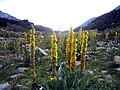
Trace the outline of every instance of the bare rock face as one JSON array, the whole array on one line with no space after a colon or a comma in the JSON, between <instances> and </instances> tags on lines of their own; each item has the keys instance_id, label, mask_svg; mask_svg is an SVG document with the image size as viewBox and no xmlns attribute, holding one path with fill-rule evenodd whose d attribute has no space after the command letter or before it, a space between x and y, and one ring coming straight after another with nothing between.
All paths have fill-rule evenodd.
<instances>
[{"instance_id":1,"label":"bare rock face","mask_svg":"<svg viewBox=\"0 0 120 90\"><path fill-rule=\"evenodd\" d=\"M0 90L11 90L10 85L7 81L6 83L0 84Z\"/></svg>"}]
</instances>

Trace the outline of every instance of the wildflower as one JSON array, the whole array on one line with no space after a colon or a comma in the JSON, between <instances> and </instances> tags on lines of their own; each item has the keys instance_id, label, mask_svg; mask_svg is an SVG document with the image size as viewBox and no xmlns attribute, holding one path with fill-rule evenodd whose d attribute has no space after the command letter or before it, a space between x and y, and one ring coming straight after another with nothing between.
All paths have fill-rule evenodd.
<instances>
[{"instance_id":1,"label":"wildflower","mask_svg":"<svg viewBox=\"0 0 120 90\"><path fill-rule=\"evenodd\" d=\"M81 27L78 33L78 36L77 40L78 38L78 43L80 43L80 46L82 42L83 32L82 28Z\"/></svg>"},{"instance_id":2,"label":"wildflower","mask_svg":"<svg viewBox=\"0 0 120 90\"><path fill-rule=\"evenodd\" d=\"M57 57L58 59L57 47L56 40L57 42L56 34L54 33L52 34L51 43L51 55L52 69L52 76L51 80L56 80L57 78L57 70L56 72L57 64Z\"/></svg>"},{"instance_id":3,"label":"wildflower","mask_svg":"<svg viewBox=\"0 0 120 90\"><path fill-rule=\"evenodd\" d=\"M105 34L105 38L108 40L109 33L108 32Z\"/></svg>"},{"instance_id":4,"label":"wildflower","mask_svg":"<svg viewBox=\"0 0 120 90\"><path fill-rule=\"evenodd\" d=\"M26 49L27 39L27 34L28 33L24 32L24 43Z\"/></svg>"},{"instance_id":5,"label":"wildflower","mask_svg":"<svg viewBox=\"0 0 120 90\"><path fill-rule=\"evenodd\" d=\"M21 53L21 42L20 38L18 38L17 43L17 56L19 57Z\"/></svg>"},{"instance_id":6,"label":"wildflower","mask_svg":"<svg viewBox=\"0 0 120 90\"><path fill-rule=\"evenodd\" d=\"M66 44L66 61L68 66L70 70L74 71L76 67L76 54L77 48L76 39L74 35L74 31L73 31L72 27L71 27L68 33Z\"/></svg>"},{"instance_id":7,"label":"wildflower","mask_svg":"<svg viewBox=\"0 0 120 90\"><path fill-rule=\"evenodd\" d=\"M85 31L85 34L84 32L82 41L81 50L81 54L80 65L82 71L85 67L86 57L85 59L86 55L87 48L88 42L88 31Z\"/></svg>"},{"instance_id":8,"label":"wildflower","mask_svg":"<svg viewBox=\"0 0 120 90\"><path fill-rule=\"evenodd\" d=\"M33 26L32 29L30 31L30 54L31 66L30 64L31 68L33 79L32 83L35 83L36 74L35 71L36 70L35 67L35 30Z\"/></svg>"},{"instance_id":9,"label":"wildflower","mask_svg":"<svg viewBox=\"0 0 120 90\"><path fill-rule=\"evenodd\" d=\"M42 37L42 32L40 32L38 42L38 46L39 48L42 42L43 36Z\"/></svg>"}]
</instances>

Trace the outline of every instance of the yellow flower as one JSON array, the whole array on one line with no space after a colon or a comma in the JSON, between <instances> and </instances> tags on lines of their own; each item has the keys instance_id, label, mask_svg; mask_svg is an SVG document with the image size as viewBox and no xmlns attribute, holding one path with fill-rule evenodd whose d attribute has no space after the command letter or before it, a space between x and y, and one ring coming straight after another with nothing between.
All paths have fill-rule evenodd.
<instances>
[{"instance_id":1,"label":"yellow flower","mask_svg":"<svg viewBox=\"0 0 120 90\"><path fill-rule=\"evenodd\" d=\"M31 65L31 70L33 78L32 84L33 83L35 83L36 74L35 71L36 70L35 67L35 30L33 26L32 29L30 31L30 57L31 63L30 67Z\"/></svg>"},{"instance_id":2,"label":"yellow flower","mask_svg":"<svg viewBox=\"0 0 120 90\"><path fill-rule=\"evenodd\" d=\"M52 67L52 76L51 80L56 80L57 78L57 70L56 72L57 65L57 61L58 55L57 50L57 46L56 42L57 42L56 34L54 32L51 37L51 61L52 65L51 63Z\"/></svg>"},{"instance_id":3,"label":"yellow flower","mask_svg":"<svg viewBox=\"0 0 120 90\"><path fill-rule=\"evenodd\" d=\"M68 32L68 34L66 42L66 61L68 66L71 71L74 71L76 67L76 55L77 47L76 40L73 29L72 30L72 26Z\"/></svg>"},{"instance_id":4,"label":"yellow flower","mask_svg":"<svg viewBox=\"0 0 120 90\"><path fill-rule=\"evenodd\" d=\"M86 59L86 57L85 59L86 55L87 48L88 42L88 31L84 31L86 32L83 34L82 44L81 49L81 56L80 65L82 71L85 67Z\"/></svg>"}]
</instances>

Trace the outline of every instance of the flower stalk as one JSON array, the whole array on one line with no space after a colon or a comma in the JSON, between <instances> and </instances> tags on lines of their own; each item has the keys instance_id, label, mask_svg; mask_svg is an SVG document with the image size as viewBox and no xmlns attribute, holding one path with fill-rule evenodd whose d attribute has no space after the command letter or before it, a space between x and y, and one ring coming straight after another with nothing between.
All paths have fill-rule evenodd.
<instances>
[{"instance_id":1,"label":"flower stalk","mask_svg":"<svg viewBox=\"0 0 120 90\"><path fill-rule=\"evenodd\" d=\"M35 70L36 72L35 65L35 28L33 26L32 29L30 31L30 59L31 63L30 63L32 75L33 78L32 81L33 79L32 83L35 83L36 74Z\"/></svg>"},{"instance_id":2,"label":"flower stalk","mask_svg":"<svg viewBox=\"0 0 120 90\"><path fill-rule=\"evenodd\" d=\"M68 68L72 71L74 71L76 67L76 57L77 47L76 40L73 29L71 28L73 27L71 27L68 33L66 44L66 62L68 66Z\"/></svg>"},{"instance_id":3,"label":"flower stalk","mask_svg":"<svg viewBox=\"0 0 120 90\"><path fill-rule=\"evenodd\" d=\"M56 70L58 61L57 63L58 54L57 51L57 46L56 42L57 42L56 34L54 32L51 37L51 56L52 70L52 75L51 80L56 80L57 78L57 71Z\"/></svg>"},{"instance_id":4,"label":"flower stalk","mask_svg":"<svg viewBox=\"0 0 120 90\"><path fill-rule=\"evenodd\" d=\"M88 31L85 31L85 33L83 35L81 48L81 52L80 65L81 71L85 68L86 60L86 54L88 42Z\"/></svg>"}]
</instances>

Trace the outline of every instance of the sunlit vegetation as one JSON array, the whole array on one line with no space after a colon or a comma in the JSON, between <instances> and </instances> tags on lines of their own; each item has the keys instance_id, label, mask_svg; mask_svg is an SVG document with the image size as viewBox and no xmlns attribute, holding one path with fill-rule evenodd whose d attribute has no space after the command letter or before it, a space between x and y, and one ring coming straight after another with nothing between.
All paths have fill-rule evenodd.
<instances>
[{"instance_id":1,"label":"sunlit vegetation","mask_svg":"<svg viewBox=\"0 0 120 90\"><path fill-rule=\"evenodd\" d=\"M0 30L0 82L1 84L7 82L8 82L10 86L9 87L13 90L120 90L120 70L118 70L120 67L120 31L118 30L114 31L110 30L105 31L89 30L88 31L80 29L79 32L74 32L73 28L71 26L70 29L67 33L61 32L52 32L54 33L46 32L42 32L36 31L33 26L29 32L20 32L16 33L4 30Z\"/></svg>"}]
</instances>

